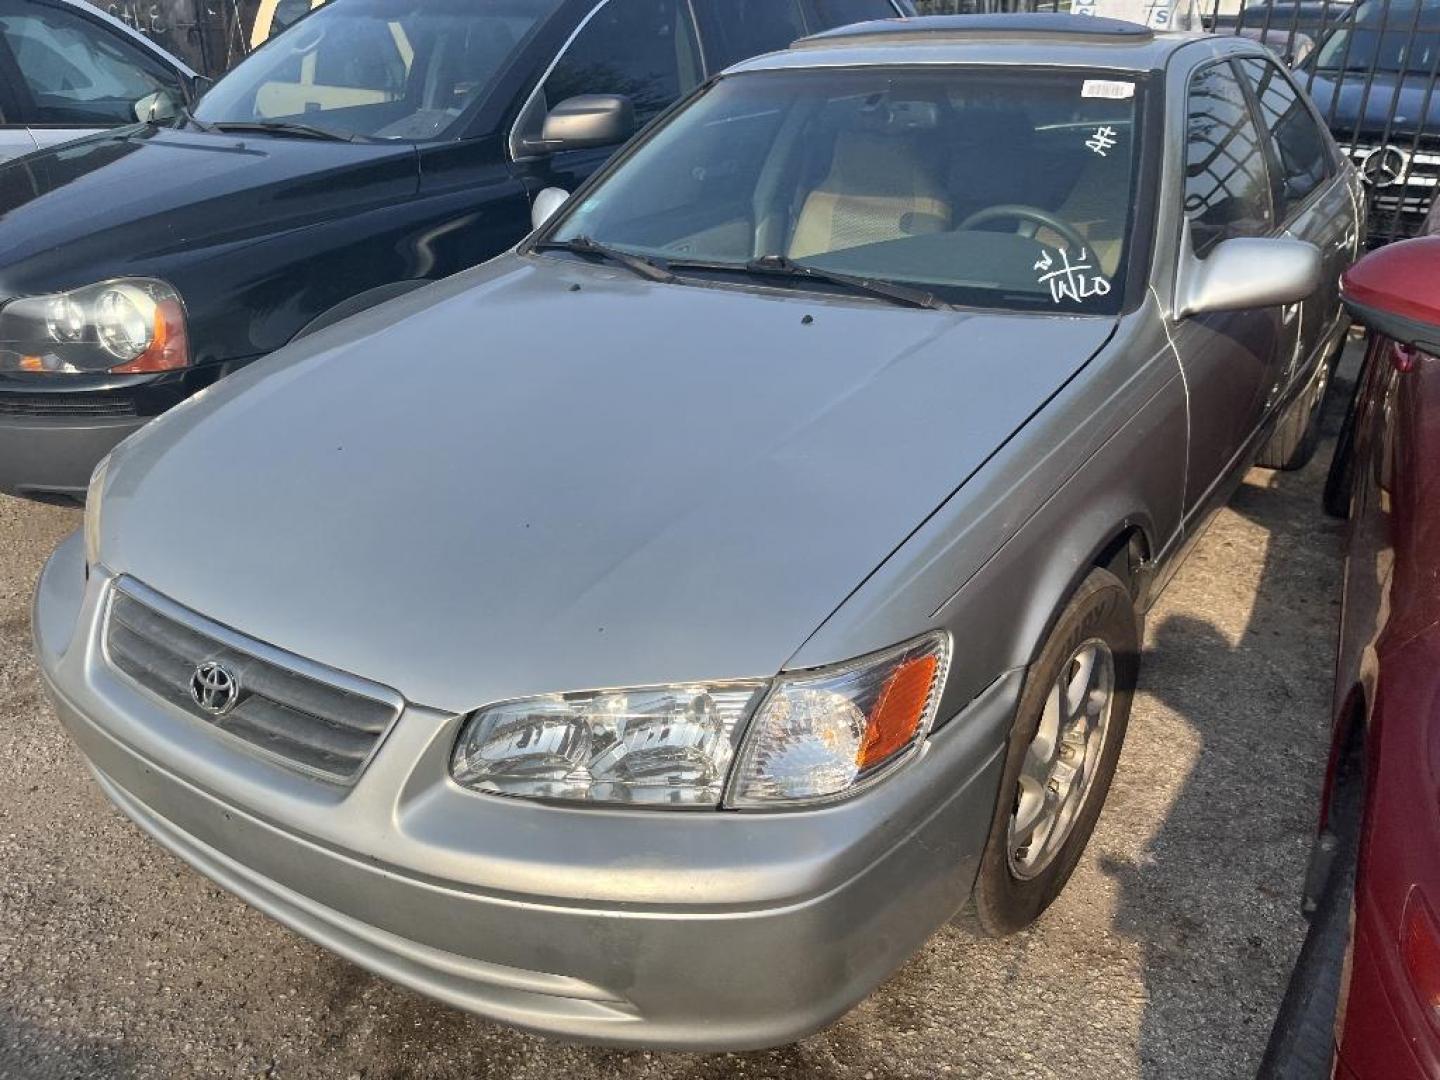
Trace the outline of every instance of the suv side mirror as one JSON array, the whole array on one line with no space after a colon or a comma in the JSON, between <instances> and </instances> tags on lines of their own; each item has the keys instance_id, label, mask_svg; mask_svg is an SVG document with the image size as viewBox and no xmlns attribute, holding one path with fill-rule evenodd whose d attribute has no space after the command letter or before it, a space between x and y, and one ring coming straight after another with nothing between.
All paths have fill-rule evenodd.
<instances>
[{"instance_id":1,"label":"suv side mirror","mask_svg":"<svg viewBox=\"0 0 1440 1080\"><path fill-rule=\"evenodd\" d=\"M526 149L537 154L617 145L629 139L636 129L635 111L631 98L621 95L580 95L564 100L547 114L539 140L527 140Z\"/></svg>"},{"instance_id":2,"label":"suv side mirror","mask_svg":"<svg viewBox=\"0 0 1440 1080\"><path fill-rule=\"evenodd\" d=\"M189 87L191 104L197 103L200 99L215 83L215 79L202 75L196 75L191 79Z\"/></svg>"},{"instance_id":3,"label":"suv side mirror","mask_svg":"<svg viewBox=\"0 0 1440 1080\"><path fill-rule=\"evenodd\" d=\"M1440 291L1436 287L1436 267L1440 265L1440 237L1422 237L1388 245L1367 255L1352 266L1341 278L1341 298L1353 317L1368 328L1400 343L1433 354L1440 354Z\"/></svg>"},{"instance_id":4,"label":"suv side mirror","mask_svg":"<svg viewBox=\"0 0 1440 1080\"><path fill-rule=\"evenodd\" d=\"M1186 249L1177 286L1176 319L1203 313L1267 307L1301 301L1318 289L1322 275L1321 252L1313 245L1302 241L1266 238L1238 238L1221 241L1202 260L1188 253L1188 232L1187 228Z\"/></svg>"},{"instance_id":5,"label":"suv side mirror","mask_svg":"<svg viewBox=\"0 0 1440 1080\"><path fill-rule=\"evenodd\" d=\"M156 122L174 119L179 112L179 105L168 92L162 89L153 92L139 99L134 103L133 110L136 119L142 122Z\"/></svg>"}]
</instances>

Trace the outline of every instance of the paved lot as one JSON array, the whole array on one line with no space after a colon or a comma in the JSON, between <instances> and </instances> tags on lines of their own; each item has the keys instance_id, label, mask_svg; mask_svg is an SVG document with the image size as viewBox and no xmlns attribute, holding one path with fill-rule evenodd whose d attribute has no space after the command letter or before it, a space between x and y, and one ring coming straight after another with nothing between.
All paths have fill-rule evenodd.
<instances>
[{"instance_id":1,"label":"paved lot","mask_svg":"<svg viewBox=\"0 0 1440 1080\"><path fill-rule=\"evenodd\" d=\"M976 941L948 928L864 1004L826 1033L775 1052L730 1056L623 1053L562 1046L497 1028L389 985L307 943L221 892L147 840L102 799L44 701L28 653L28 603L33 580L52 545L81 522L78 513L0 499L0 1077L364 1077L629 1078L810 1077L876 1080L886 1077L1240 1077L1252 1074L1304 926L1296 911L1321 771L1338 600L1340 528L1317 509L1329 443L1313 465L1297 475L1255 472L1203 540L1150 618L1142 683L1115 787L1094 840L1066 893L1036 929L1010 941Z\"/></svg>"}]
</instances>

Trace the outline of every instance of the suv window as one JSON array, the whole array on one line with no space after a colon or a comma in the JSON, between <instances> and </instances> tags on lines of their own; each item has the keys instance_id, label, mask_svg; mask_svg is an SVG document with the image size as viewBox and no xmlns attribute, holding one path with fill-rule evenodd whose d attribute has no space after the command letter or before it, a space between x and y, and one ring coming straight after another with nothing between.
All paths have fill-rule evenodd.
<instances>
[{"instance_id":1,"label":"suv window","mask_svg":"<svg viewBox=\"0 0 1440 1080\"><path fill-rule=\"evenodd\" d=\"M1278 190L1281 217L1288 216L1289 210L1302 201L1331 174L1332 165L1324 134L1292 84L1275 63L1248 57L1239 63L1254 88L1262 121L1268 129L1281 174Z\"/></svg>"},{"instance_id":2,"label":"suv window","mask_svg":"<svg viewBox=\"0 0 1440 1080\"><path fill-rule=\"evenodd\" d=\"M108 30L78 15L46 6L28 5L18 8L7 5L0 7L0 36L15 62L23 82L17 115L8 117L9 121L47 127L65 126L106 127L135 122L134 104L158 90L166 91L178 102L185 100L177 78L148 55Z\"/></svg>"},{"instance_id":3,"label":"suv window","mask_svg":"<svg viewBox=\"0 0 1440 1080\"><path fill-rule=\"evenodd\" d=\"M1228 63L1221 61L1204 68L1192 78L1188 100L1184 210L1190 221L1195 253L1203 254L1225 237L1264 235L1272 228L1273 218L1269 182L1260 136L1242 87Z\"/></svg>"},{"instance_id":4,"label":"suv window","mask_svg":"<svg viewBox=\"0 0 1440 1080\"><path fill-rule=\"evenodd\" d=\"M195 110L198 119L217 124L274 121L301 123L337 133L380 139L420 141L445 137L462 128L467 111L480 103L520 49L560 4L561 0L425 0L419 3L390 0L348 0L323 5L252 53L206 94Z\"/></svg>"},{"instance_id":5,"label":"suv window","mask_svg":"<svg viewBox=\"0 0 1440 1080\"><path fill-rule=\"evenodd\" d=\"M808 0L812 14L813 27L818 30L829 29L861 22L897 17L897 12L889 0Z\"/></svg>"},{"instance_id":6,"label":"suv window","mask_svg":"<svg viewBox=\"0 0 1440 1080\"><path fill-rule=\"evenodd\" d=\"M695 0L695 9L711 70L718 71L742 60L787 47L795 40L806 35L807 29L797 0Z\"/></svg>"},{"instance_id":7,"label":"suv window","mask_svg":"<svg viewBox=\"0 0 1440 1080\"><path fill-rule=\"evenodd\" d=\"M543 91L547 108L551 108L568 98L583 94L624 94L634 103L638 123L644 123L698 84L703 77L695 35L684 0L608 0L588 22L565 51L545 81Z\"/></svg>"}]
</instances>

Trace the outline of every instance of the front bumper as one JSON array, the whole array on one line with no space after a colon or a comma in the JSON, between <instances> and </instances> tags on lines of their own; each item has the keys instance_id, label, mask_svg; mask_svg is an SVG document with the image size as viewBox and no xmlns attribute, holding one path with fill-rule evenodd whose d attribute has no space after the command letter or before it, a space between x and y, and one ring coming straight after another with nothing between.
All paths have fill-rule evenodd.
<instances>
[{"instance_id":1,"label":"front bumper","mask_svg":"<svg viewBox=\"0 0 1440 1080\"><path fill-rule=\"evenodd\" d=\"M0 494L40 499L83 501L90 476L96 465L122 441L143 426L149 418L136 416L60 418L15 417L0 415Z\"/></svg>"},{"instance_id":2,"label":"front bumper","mask_svg":"<svg viewBox=\"0 0 1440 1080\"><path fill-rule=\"evenodd\" d=\"M968 899L996 797L1003 750L1021 676L1009 672L930 740L925 753L890 780L845 803L791 813L577 809L468 793L448 779L447 762L461 718L409 705L354 787L334 788L263 760L129 683L100 656L97 628L106 581L85 582L79 542L73 537L53 557L41 579L35 610L36 654L60 716L110 797L156 839L213 880L297 931L369 970L458 1007L519 1027L585 1041L682 1049L745 1049L789 1042L833 1022L883 980Z\"/></svg>"}]
</instances>

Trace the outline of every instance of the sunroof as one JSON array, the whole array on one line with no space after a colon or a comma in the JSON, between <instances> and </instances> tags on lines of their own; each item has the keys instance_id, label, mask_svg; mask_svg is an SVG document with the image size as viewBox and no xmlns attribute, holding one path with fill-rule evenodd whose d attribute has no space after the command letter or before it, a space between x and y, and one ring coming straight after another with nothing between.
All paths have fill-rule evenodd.
<instances>
[{"instance_id":1,"label":"sunroof","mask_svg":"<svg viewBox=\"0 0 1440 1080\"><path fill-rule=\"evenodd\" d=\"M1011 14L931 16L903 19L888 19L855 24L816 34L797 42L796 46L833 44L845 39L886 40L930 40L942 38L991 37L995 36L1036 37L1077 36L1093 41L1136 42L1153 39L1153 30L1140 24L1116 19L1060 13L1016 13Z\"/></svg>"}]
</instances>

